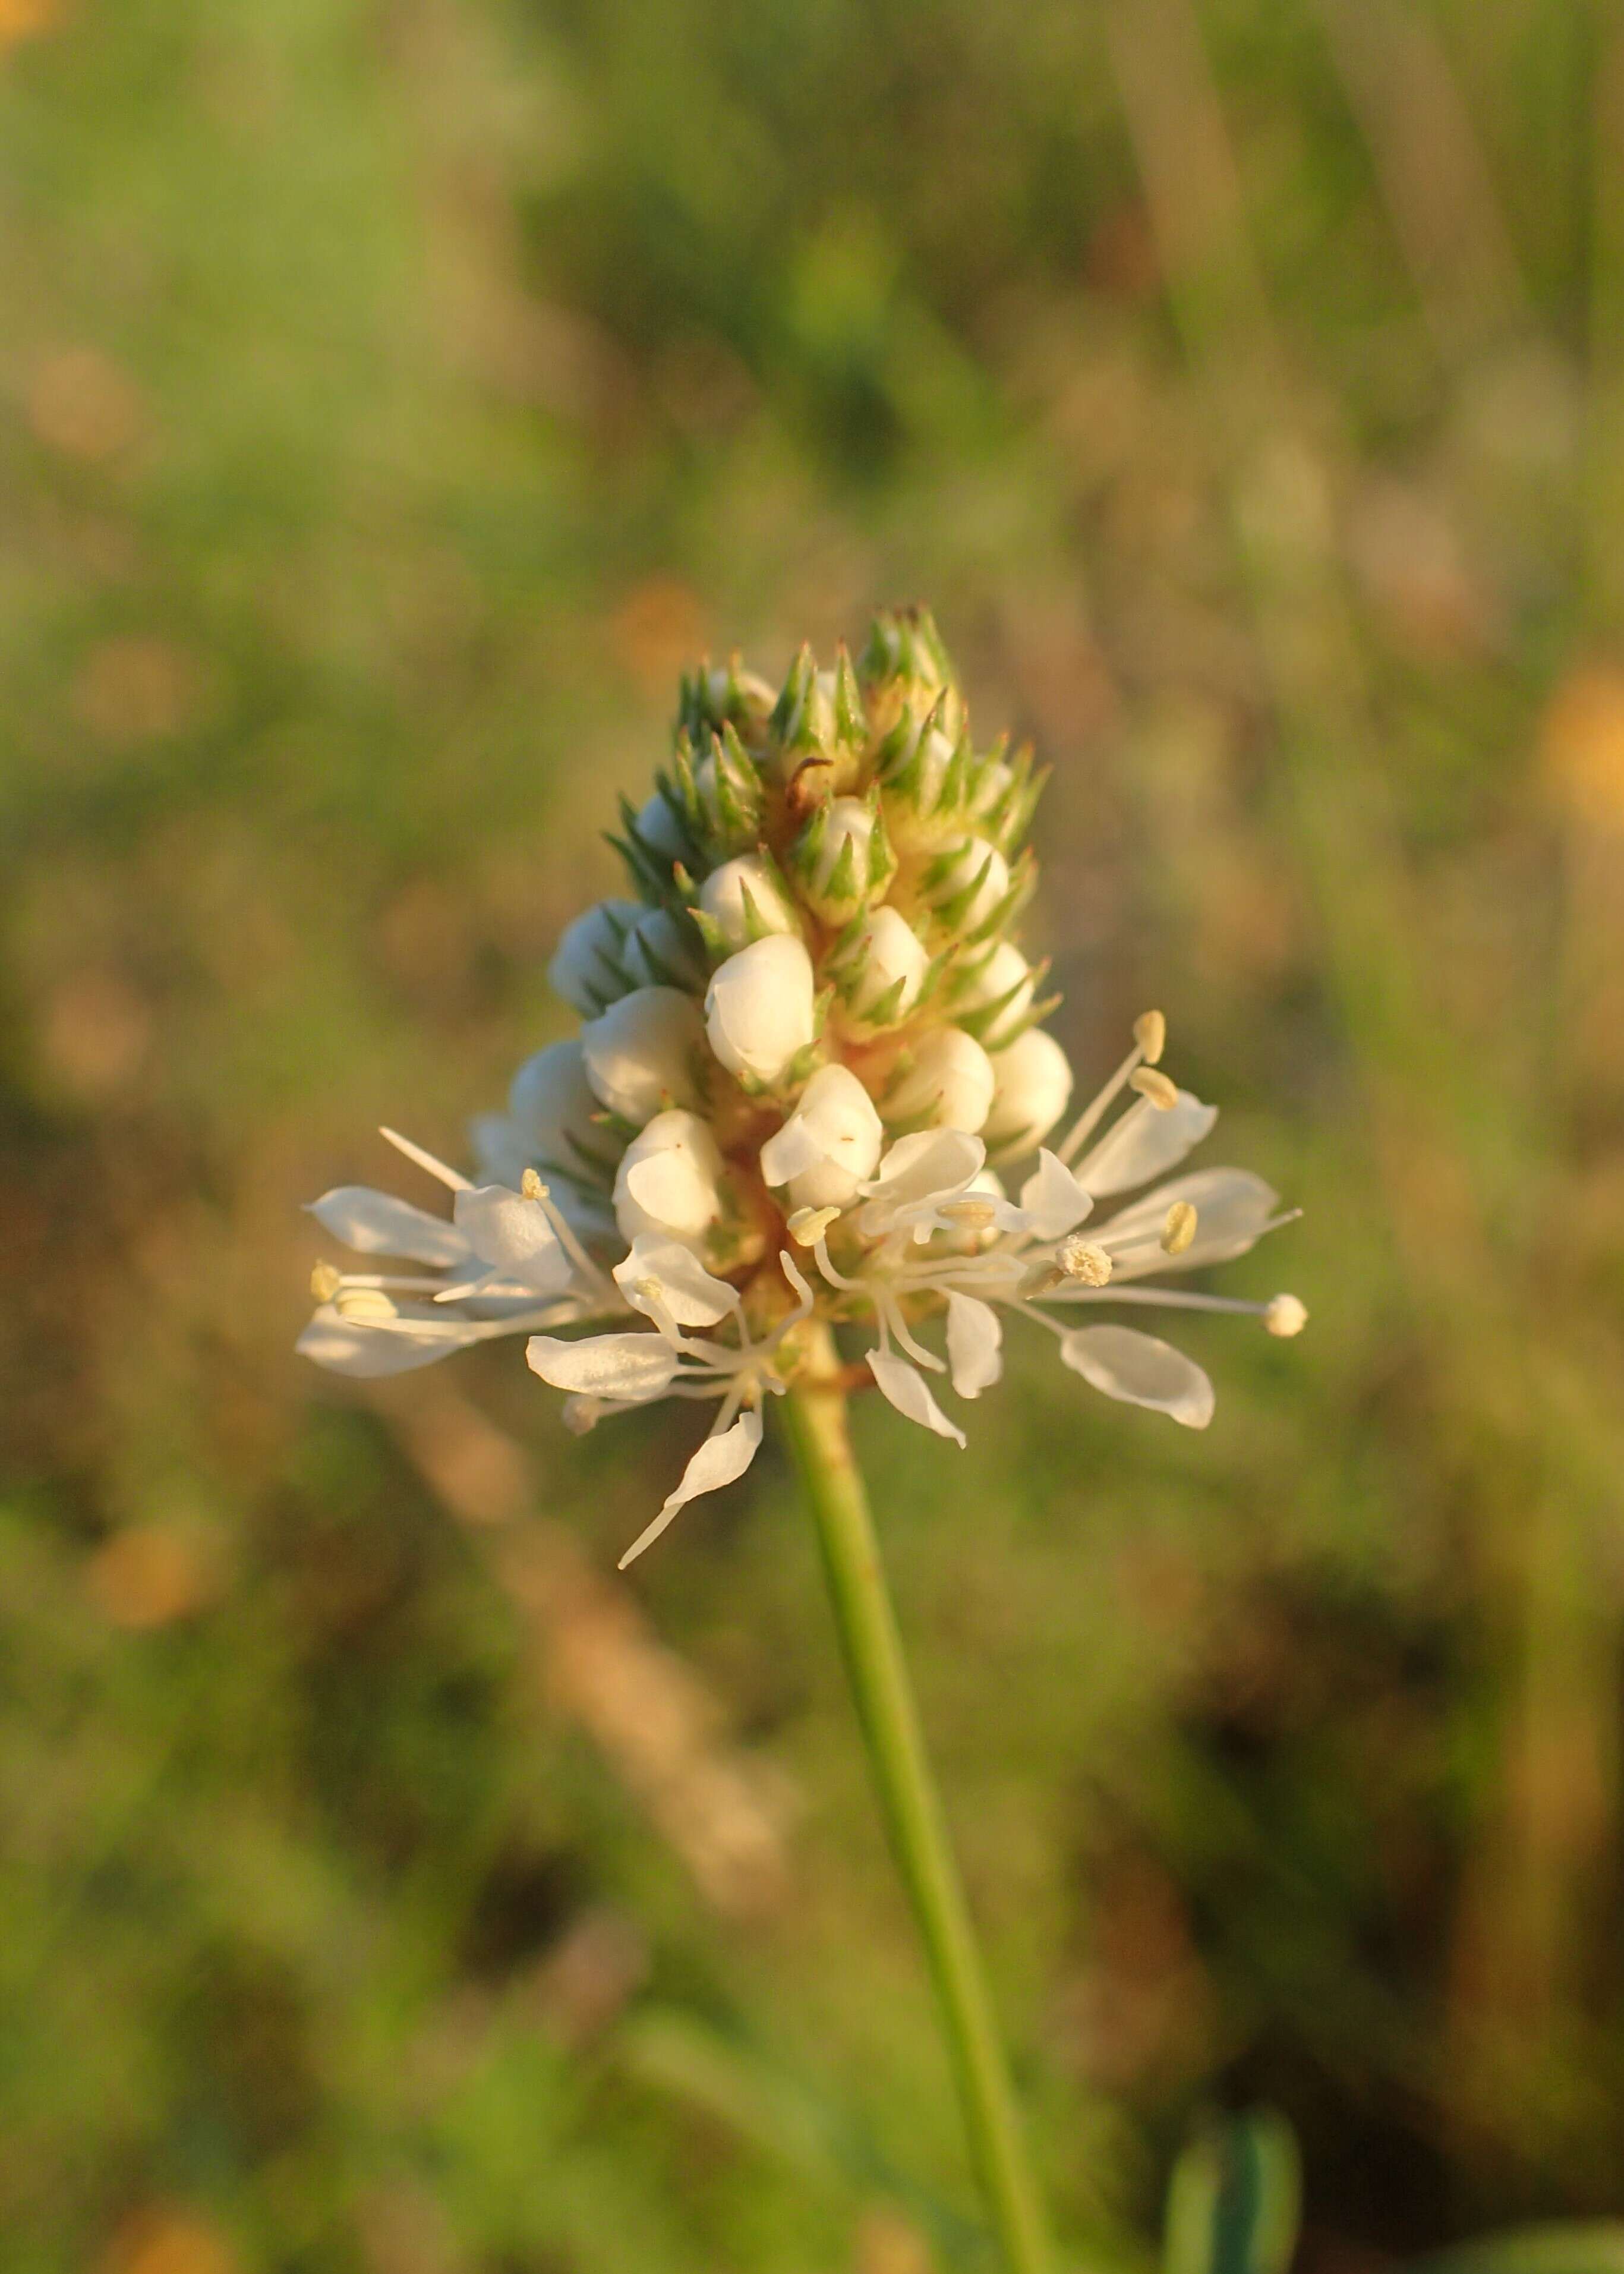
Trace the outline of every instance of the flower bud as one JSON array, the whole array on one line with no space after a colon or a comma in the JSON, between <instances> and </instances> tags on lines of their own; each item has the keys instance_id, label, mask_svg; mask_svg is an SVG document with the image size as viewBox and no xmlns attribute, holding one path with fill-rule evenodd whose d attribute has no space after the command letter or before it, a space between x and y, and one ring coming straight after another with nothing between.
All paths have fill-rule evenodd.
<instances>
[{"instance_id":1,"label":"flower bud","mask_svg":"<svg viewBox=\"0 0 1624 2274\"><path fill-rule=\"evenodd\" d=\"M712 858L754 846L761 835L764 796L759 772L730 726L691 766L693 817L695 832Z\"/></svg>"},{"instance_id":2,"label":"flower bud","mask_svg":"<svg viewBox=\"0 0 1624 2274\"><path fill-rule=\"evenodd\" d=\"M853 1025L876 1032L903 1022L918 1003L929 968L929 954L898 910L884 905L862 916L849 948L843 945L840 962L849 1020Z\"/></svg>"},{"instance_id":3,"label":"flower bud","mask_svg":"<svg viewBox=\"0 0 1624 2274\"><path fill-rule=\"evenodd\" d=\"M1023 1034L993 1060L996 1087L984 1131L989 1142L1004 1147L1036 1146L1064 1113L1072 1088L1072 1073L1063 1049L1048 1032L1034 1027Z\"/></svg>"},{"instance_id":4,"label":"flower bud","mask_svg":"<svg viewBox=\"0 0 1624 2274\"><path fill-rule=\"evenodd\" d=\"M676 809L664 792L657 790L637 812L635 824L636 836L644 847L664 862L673 862L691 858L693 849Z\"/></svg>"},{"instance_id":5,"label":"flower bud","mask_svg":"<svg viewBox=\"0 0 1624 2274\"><path fill-rule=\"evenodd\" d=\"M723 963L712 975L705 999L705 1026L712 1051L724 1067L741 1080L765 1086L779 1081L816 1037L816 1023L813 966L801 938L775 934L750 944Z\"/></svg>"},{"instance_id":6,"label":"flower bud","mask_svg":"<svg viewBox=\"0 0 1624 2274\"><path fill-rule=\"evenodd\" d=\"M726 1165L708 1124L689 1111L672 1110L656 1115L628 1147L616 1176L613 1196L617 1226L628 1244L644 1234L673 1239L690 1246L698 1245L724 1219Z\"/></svg>"},{"instance_id":7,"label":"flower bud","mask_svg":"<svg viewBox=\"0 0 1624 2274\"><path fill-rule=\"evenodd\" d=\"M800 934L800 922L773 862L757 852L726 861L706 878L700 893L700 907L726 949L736 951L770 934Z\"/></svg>"},{"instance_id":8,"label":"flower bud","mask_svg":"<svg viewBox=\"0 0 1624 2274\"><path fill-rule=\"evenodd\" d=\"M856 1075L841 1065L829 1065L813 1074L793 1115L761 1150L760 1163L763 1181L774 1187L787 1186L790 1204L796 1209L841 1209L855 1197L860 1184L875 1171L883 1143L883 1124L872 1101Z\"/></svg>"},{"instance_id":9,"label":"flower bud","mask_svg":"<svg viewBox=\"0 0 1624 2274\"><path fill-rule=\"evenodd\" d=\"M1010 891L1011 877L1008 865L996 847L984 838L967 835L944 849L926 870L922 890L939 922L949 931L963 937L973 933L996 914Z\"/></svg>"},{"instance_id":10,"label":"flower bud","mask_svg":"<svg viewBox=\"0 0 1624 2274\"><path fill-rule=\"evenodd\" d=\"M951 997L952 1012L989 1050L996 1051L1013 1039L1032 1006L1036 978L1022 953L1009 942L1000 942L956 985Z\"/></svg>"},{"instance_id":11,"label":"flower bud","mask_svg":"<svg viewBox=\"0 0 1624 2274\"><path fill-rule=\"evenodd\" d=\"M697 1006L690 996L667 986L635 989L583 1028L581 1038L587 1079L600 1102L625 1121L641 1126L665 1108L698 1103L697 1054L703 1034Z\"/></svg>"},{"instance_id":12,"label":"flower bud","mask_svg":"<svg viewBox=\"0 0 1624 2274\"><path fill-rule=\"evenodd\" d=\"M595 904L567 928L548 968L547 978L555 993L584 1018L593 1018L628 991L629 984L620 961L624 941L643 912L635 902L615 899Z\"/></svg>"},{"instance_id":13,"label":"flower bud","mask_svg":"<svg viewBox=\"0 0 1624 2274\"><path fill-rule=\"evenodd\" d=\"M887 829L893 843L905 853L929 850L963 828L962 803L954 788L956 742L939 725L932 724L904 743L900 757L891 763L882 775Z\"/></svg>"},{"instance_id":14,"label":"flower bud","mask_svg":"<svg viewBox=\"0 0 1624 2274\"><path fill-rule=\"evenodd\" d=\"M885 1118L892 1124L917 1121L973 1133L982 1128L996 1092L993 1062L970 1035L954 1027L929 1029L920 1040L911 1065L883 1098Z\"/></svg>"},{"instance_id":15,"label":"flower bud","mask_svg":"<svg viewBox=\"0 0 1624 2274\"><path fill-rule=\"evenodd\" d=\"M643 911L626 939L621 953L622 967L631 985L637 987L656 986L696 987L703 978L703 968L691 927L662 907Z\"/></svg>"},{"instance_id":16,"label":"flower bud","mask_svg":"<svg viewBox=\"0 0 1624 2274\"><path fill-rule=\"evenodd\" d=\"M583 1161L607 1166L620 1148L597 1121L603 1109L588 1080L583 1047L577 1037L548 1045L522 1064L510 1086L507 1122L526 1162L569 1170L579 1168Z\"/></svg>"},{"instance_id":17,"label":"flower bud","mask_svg":"<svg viewBox=\"0 0 1624 2274\"><path fill-rule=\"evenodd\" d=\"M885 889L897 866L886 840L877 803L843 795L818 807L791 855L792 868L803 899L827 923L842 922Z\"/></svg>"}]
</instances>

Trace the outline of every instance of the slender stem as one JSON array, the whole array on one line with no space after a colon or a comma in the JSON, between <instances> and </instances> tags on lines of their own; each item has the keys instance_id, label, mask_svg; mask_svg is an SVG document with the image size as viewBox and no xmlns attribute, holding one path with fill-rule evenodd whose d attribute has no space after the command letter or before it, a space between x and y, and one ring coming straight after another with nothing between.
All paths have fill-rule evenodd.
<instances>
[{"instance_id":1,"label":"slender stem","mask_svg":"<svg viewBox=\"0 0 1624 2274\"><path fill-rule=\"evenodd\" d=\"M786 1399L789 1434L813 1511L836 1622L889 1833L929 1962L975 2162L1011 2274L1049 2274L1051 2255L1044 2216L1016 2115L1012 2090L980 1959L930 1770L863 1484L851 1449L837 1355L826 1333L813 1385L793 1390Z\"/></svg>"}]
</instances>

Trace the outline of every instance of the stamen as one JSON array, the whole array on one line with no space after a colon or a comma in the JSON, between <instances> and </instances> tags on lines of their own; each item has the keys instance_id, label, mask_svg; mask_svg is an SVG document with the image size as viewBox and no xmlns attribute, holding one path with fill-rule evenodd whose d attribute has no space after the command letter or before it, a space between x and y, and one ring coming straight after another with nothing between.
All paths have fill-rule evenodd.
<instances>
[{"instance_id":1,"label":"stamen","mask_svg":"<svg viewBox=\"0 0 1624 2274\"><path fill-rule=\"evenodd\" d=\"M1097 1126L1102 1116L1147 1056L1142 1043L1137 1039L1137 1026L1135 1045L1054 1150L1062 1163L1070 1165L1085 1141Z\"/></svg>"},{"instance_id":2,"label":"stamen","mask_svg":"<svg viewBox=\"0 0 1624 2274\"><path fill-rule=\"evenodd\" d=\"M827 1207L822 1209L804 1208L795 1210L787 1220L787 1228L795 1243L804 1247L814 1247L838 1219L841 1212L838 1208Z\"/></svg>"},{"instance_id":3,"label":"stamen","mask_svg":"<svg viewBox=\"0 0 1624 2274\"><path fill-rule=\"evenodd\" d=\"M520 1186L523 1197L542 1207L546 1221L573 1266L596 1291L614 1299L615 1292L608 1277L586 1251L553 1199L550 1190L533 1167L524 1170Z\"/></svg>"},{"instance_id":4,"label":"stamen","mask_svg":"<svg viewBox=\"0 0 1624 2274\"><path fill-rule=\"evenodd\" d=\"M1154 1066L1159 1064L1165 1047L1166 1035L1166 1020L1160 1010L1152 1010L1144 1013L1134 1022L1133 1032L1146 1064Z\"/></svg>"},{"instance_id":5,"label":"stamen","mask_svg":"<svg viewBox=\"0 0 1624 2274\"><path fill-rule=\"evenodd\" d=\"M1307 1323L1308 1313L1305 1306L1295 1295L1286 1293L1276 1296L1265 1306L1262 1315L1265 1327L1270 1334L1282 1338L1290 1338L1298 1334Z\"/></svg>"},{"instance_id":6,"label":"stamen","mask_svg":"<svg viewBox=\"0 0 1624 2274\"><path fill-rule=\"evenodd\" d=\"M982 1231L992 1227L996 1223L996 1210L989 1201L968 1198L948 1202L938 1212L954 1223L969 1230Z\"/></svg>"},{"instance_id":7,"label":"stamen","mask_svg":"<svg viewBox=\"0 0 1624 2274\"><path fill-rule=\"evenodd\" d=\"M1169 1257L1187 1252L1195 1239L1198 1224L1198 1213L1194 1206L1186 1201L1174 1202L1169 1209L1160 1238L1160 1246Z\"/></svg>"},{"instance_id":8,"label":"stamen","mask_svg":"<svg viewBox=\"0 0 1624 2274\"><path fill-rule=\"evenodd\" d=\"M1073 1233L1061 1241L1055 1251L1055 1263L1064 1279L1072 1280L1092 1287L1102 1287L1110 1280L1113 1268L1112 1258L1102 1247Z\"/></svg>"},{"instance_id":9,"label":"stamen","mask_svg":"<svg viewBox=\"0 0 1624 2274\"><path fill-rule=\"evenodd\" d=\"M1131 1075L1129 1085L1159 1111L1169 1111L1177 1103L1178 1095L1177 1087L1168 1076L1150 1065L1142 1065Z\"/></svg>"},{"instance_id":10,"label":"stamen","mask_svg":"<svg viewBox=\"0 0 1624 2274\"><path fill-rule=\"evenodd\" d=\"M342 1274L329 1262L323 1261L317 1263L312 1270L310 1284L312 1296L319 1304L331 1303L343 1284Z\"/></svg>"},{"instance_id":11,"label":"stamen","mask_svg":"<svg viewBox=\"0 0 1624 2274\"><path fill-rule=\"evenodd\" d=\"M379 1132L390 1144L453 1192L472 1189L470 1180L410 1141L387 1126L382 1126Z\"/></svg>"}]
</instances>

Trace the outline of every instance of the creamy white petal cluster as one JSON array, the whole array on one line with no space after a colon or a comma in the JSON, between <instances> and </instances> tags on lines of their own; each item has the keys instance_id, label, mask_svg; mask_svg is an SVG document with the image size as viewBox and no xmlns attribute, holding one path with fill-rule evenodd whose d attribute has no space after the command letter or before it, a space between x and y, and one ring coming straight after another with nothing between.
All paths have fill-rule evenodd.
<instances>
[{"instance_id":1,"label":"creamy white petal cluster","mask_svg":"<svg viewBox=\"0 0 1624 2274\"><path fill-rule=\"evenodd\" d=\"M712 1404L713 1426L627 1562L691 1499L742 1474L761 1442L765 1403L828 1359L823 1324L864 1344L853 1362L902 1414L963 1444L929 1379L971 1400L999 1379L1004 1319L1018 1314L1056 1337L1063 1362L1105 1394L1201 1427L1214 1409L1208 1377L1173 1346L1132 1326L1088 1317L1099 1304L1252 1312L1276 1336L1298 1332L1307 1314L1291 1295L1258 1305L1150 1282L1237 1257L1285 1218L1270 1187L1244 1170L1174 1174L1216 1116L1162 1072L1163 1020L1147 1013L1120 1067L1062 1137L1074 1082L1064 1050L1040 1022L1055 1005L1013 935L1034 876L1023 840L1040 786L1027 754L976 750L951 668L928 614L879 618L860 661L822 672L804 649L778 695L736 666L683 681L671 764L617 838L635 895L593 907L566 930L548 975L583 1024L519 1068L505 1111L474 1124L477 1182L385 1132L452 1194L448 1218L364 1187L327 1193L312 1212L350 1248L416 1270L315 1270L318 1308L299 1347L323 1365L359 1376L398 1373L483 1339L523 1332L533 1371L562 1392L573 1427L667 1397Z\"/></svg>"}]
</instances>

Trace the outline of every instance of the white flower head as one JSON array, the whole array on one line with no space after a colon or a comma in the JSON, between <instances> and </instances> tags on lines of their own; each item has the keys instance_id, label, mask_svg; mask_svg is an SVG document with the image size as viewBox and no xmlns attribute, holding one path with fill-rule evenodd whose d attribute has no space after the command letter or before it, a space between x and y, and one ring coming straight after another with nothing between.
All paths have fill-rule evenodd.
<instances>
[{"instance_id":1,"label":"white flower head","mask_svg":"<svg viewBox=\"0 0 1624 2274\"><path fill-rule=\"evenodd\" d=\"M1212 1383L1196 1361L1136 1321L1137 1310L1249 1314L1279 1340L1299 1334L1308 1314L1294 1294L1246 1302L1190 1284L1191 1276L1234 1261L1286 1218L1270 1186L1247 1170L1187 1165L1216 1113L1162 1069L1166 1021L1146 1013L1122 1063L1069 1128L1073 1075L1014 929L1032 875L1021 842L1039 787L1028 755L977 749L947 653L922 611L879 619L860 660L822 672L803 649L778 698L735 665L683 681L673 764L641 809L623 808L620 845L634 896L599 902L565 930L548 975L582 1027L523 1059L503 1110L475 1123L476 1179L385 1132L450 1198L440 1213L360 1185L328 1191L312 1209L325 1232L353 1251L351 1269L320 1262L302 1350L322 1365L364 1378L406 1372L483 1341L522 1333L535 1374L563 1394L563 1422L579 1431L658 1399L704 1406L711 1426L626 1559L643 1551L690 1500L736 1480L754 1459L771 1399L829 1361L831 1329L898 1414L960 1445L966 1409L997 1385L1011 1321L1053 1337L1062 1366L1107 1397L1200 1428L1214 1412Z\"/></svg>"}]
</instances>

